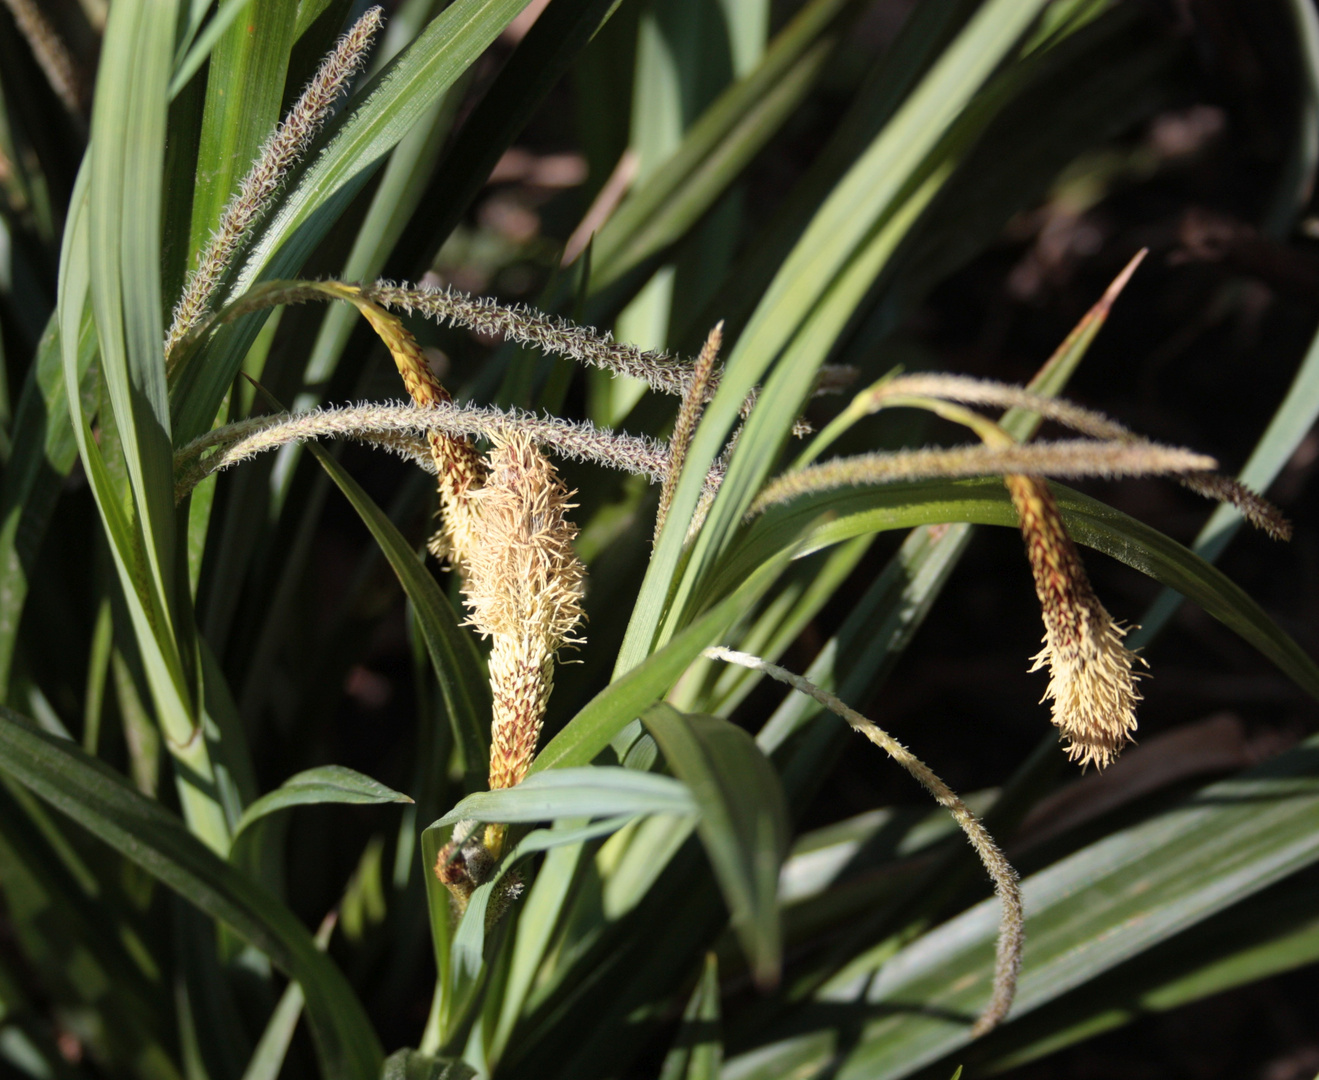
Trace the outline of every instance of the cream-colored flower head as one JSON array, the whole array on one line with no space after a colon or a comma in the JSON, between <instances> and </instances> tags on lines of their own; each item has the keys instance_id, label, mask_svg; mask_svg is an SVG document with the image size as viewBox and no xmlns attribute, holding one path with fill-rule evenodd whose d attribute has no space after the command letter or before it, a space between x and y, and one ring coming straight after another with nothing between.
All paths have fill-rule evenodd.
<instances>
[{"instance_id":1,"label":"cream-colored flower head","mask_svg":"<svg viewBox=\"0 0 1319 1080\"><path fill-rule=\"evenodd\" d=\"M1053 701L1053 723L1060 729L1069 759L1102 769L1115 760L1136 729L1135 704L1141 698L1135 686L1138 675L1132 668L1139 658L1122 643L1127 630L1114 621L1095 594L1046 482L1036 476L1010 475L1004 478L1018 512L1045 625L1045 647L1034 659L1033 672L1047 666L1051 677L1044 699Z\"/></svg>"},{"instance_id":2,"label":"cream-colored flower head","mask_svg":"<svg viewBox=\"0 0 1319 1080\"><path fill-rule=\"evenodd\" d=\"M577 642L571 635L582 617L584 569L571 546L577 530L566 518L569 494L552 465L527 435L513 431L489 452L485 485L471 495L474 541L467 561L464 593L472 624L482 635L494 638L489 665L493 703L490 785L492 789L518 784L530 767L552 685L555 652L564 645Z\"/></svg>"},{"instance_id":3,"label":"cream-colored flower head","mask_svg":"<svg viewBox=\"0 0 1319 1080\"><path fill-rule=\"evenodd\" d=\"M550 652L567 642L581 615L583 569L571 545L578 529L566 519L569 495L553 466L525 433L513 432L498 441L488 456L485 486L471 493L477 504L476 543L471 556L469 581L464 591L471 613L470 622L483 636L498 635L538 638Z\"/></svg>"}]
</instances>

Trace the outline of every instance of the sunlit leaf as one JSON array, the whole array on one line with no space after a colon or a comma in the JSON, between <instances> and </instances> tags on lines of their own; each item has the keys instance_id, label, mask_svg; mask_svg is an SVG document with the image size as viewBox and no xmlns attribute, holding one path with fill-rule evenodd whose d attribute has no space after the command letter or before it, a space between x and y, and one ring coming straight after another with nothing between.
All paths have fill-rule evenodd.
<instances>
[{"instance_id":1,"label":"sunlit leaf","mask_svg":"<svg viewBox=\"0 0 1319 1080\"><path fill-rule=\"evenodd\" d=\"M341 766L330 765L304 770L282 783L279 788L258 799L246 808L235 830L235 839L251 824L270 813L295 806L324 803L353 804L412 803L412 799L357 771Z\"/></svg>"},{"instance_id":2,"label":"sunlit leaf","mask_svg":"<svg viewBox=\"0 0 1319 1080\"><path fill-rule=\"evenodd\" d=\"M467 797L434 824L445 825L464 820L505 823L547 821L571 817L593 817L663 813L684 815L695 812L697 807L684 784L668 777L616 767L598 767L557 769L530 776L514 787L475 793Z\"/></svg>"}]
</instances>

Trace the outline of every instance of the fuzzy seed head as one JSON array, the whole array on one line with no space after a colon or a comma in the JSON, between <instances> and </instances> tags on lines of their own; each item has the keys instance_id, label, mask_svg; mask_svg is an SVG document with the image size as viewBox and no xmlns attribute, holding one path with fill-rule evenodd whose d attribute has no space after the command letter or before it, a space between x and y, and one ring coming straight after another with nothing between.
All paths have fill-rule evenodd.
<instances>
[{"instance_id":1,"label":"fuzzy seed head","mask_svg":"<svg viewBox=\"0 0 1319 1080\"><path fill-rule=\"evenodd\" d=\"M81 117L86 97L86 85L70 52L51 23L42 12L41 5L31 0L4 0L19 32L23 35L52 89L72 115Z\"/></svg>"},{"instance_id":2,"label":"fuzzy seed head","mask_svg":"<svg viewBox=\"0 0 1319 1080\"><path fill-rule=\"evenodd\" d=\"M584 569L571 546L577 530L566 518L569 494L554 469L526 434L515 432L498 441L488 456L486 484L471 496L474 541L466 565L465 597L470 614L469 623L493 641L489 667L493 702L490 788L516 785L529 769L552 687L555 652L564 645L578 642L571 635L582 617Z\"/></svg>"},{"instance_id":3,"label":"fuzzy seed head","mask_svg":"<svg viewBox=\"0 0 1319 1080\"><path fill-rule=\"evenodd\" d=\"M1018 512L1045 625L1045 647L1034 659L1033 672L1047 666L1051 678L1043 700L1052 700L1053 723L1060 729L1069 760L1103 769L1114 761L1136 728L1135 705L1140 697L1135 685L1139 675L1132 669L1139 658L1121 642L1127 631L1115 622L1097 598L1045 480L1038 477L1011 475L1004 478Z\"/></svg>"}]
</instances>

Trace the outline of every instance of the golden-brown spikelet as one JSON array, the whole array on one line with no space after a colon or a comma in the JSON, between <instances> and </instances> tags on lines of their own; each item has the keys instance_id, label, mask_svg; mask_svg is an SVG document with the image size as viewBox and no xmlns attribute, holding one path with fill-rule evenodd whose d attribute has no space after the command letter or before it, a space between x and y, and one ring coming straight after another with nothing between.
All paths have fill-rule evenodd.
<instances>
[{"instance_id":1,"label":"golden-brown spikelet","mask_svg":"<svg viewBox=\"0 0 1319 1080\"><path fill-rule=\"evenodd\" d=\"M1004 479L1018 513L1046 629L1044 649L1034 658L1033 672L1047 666L1051 676L1044 700L1052 700L1053 723L1060 729L1069 759L1103 769L1115 759L1136 728L1135 704L1140 698L1132 665L1140 658L1121 643L1127 631L1113 620L1094 593L1075 546L1067 532L1046 481L1036 476L1007 475Z\"/></svg>"},{"instance_id":2,"label":"golden-brown spikelet","mask_svg":"<svg viewBox=\"0 0 1319 1080\"><path fill-rule=\"evenodd\" d=\"M488 456L486 484L472 495L474 541L467 564L464 594L470 613L469 624L493 640L489 668L493 702L491 758L489 780L491 789L513 786L525 776L531 764L552 685L555 654L564 644L577 642L571 635L582 616L584 570L571 545L577 530L566 518L569 494L553 467L528 436L515 432L498 441Z\"/></svg>"},{"instance_id":3,"label":"golden-brown spikelet","mask_svg":"<svg viewBox=\"0 0 1319 1080\"><path fill-rule=\"evenodd\" d=\"M484 477L482 462L470 440L433 429L426 436L437 472L440 500L440 527L427 546L437 559L447 558L451 566L464 573L469 552L475 542L470 494L482 485ZM417 406L430 407L453 402L451 396L435 376L421 347L399 318L363 297L360 287L338 283L324 283L321 287L354 304L375 330L389 350L411 399Z\"/></svg>"},{"instance_id":4,"label":"golden-brown spikelet","mask_svg":"<svg viewBox=\"0 0 1319 1080\"><path fill-rule=\"evenodd\" d=\"M670 441L669 468L662 482L660 499L653 539L657 544L674 496L688 449L702 415L708 385L715 376L718 354L722 341L723 324L722 319L710 332L694 366L692 381L683 397Z\"/></svg>"},{"instance_id":5,"label":"golden-brown spikelet","mask_svg":"<svg viewBox=\"0 0 1319 1080\"><path fill-rule=\"evenodd\" d=\"M440 527L427 546L436 558L447 558L454 568L462 572L475 541L470 496L483 483L483 468L475 448L468 439L433 430L426 435L437 471L440 500ZM371 304L362 304L360 308L388 346L413 402L421 407L452 402L451 396L434 375L424 354L412 334L393 316Z\"/></svg>"}]
</instances>

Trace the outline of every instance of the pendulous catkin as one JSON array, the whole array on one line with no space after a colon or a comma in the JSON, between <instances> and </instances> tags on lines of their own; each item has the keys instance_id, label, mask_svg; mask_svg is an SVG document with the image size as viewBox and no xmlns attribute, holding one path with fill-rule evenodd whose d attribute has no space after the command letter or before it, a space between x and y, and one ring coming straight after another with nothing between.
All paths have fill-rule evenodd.
<instances>
[{"instance_id":1,"label":"pendulous catkin","mask_svg":"<svg viewBox=\"0 0 1319 1080\"><path fill-rule=\"evenodd\" d=\"M1135 685L1139 675L1132 669L1139 658L1121 642L1127 631L1115 622L1096 596L1046 481L1036 476L1008 475L1004 479L1018 514L1045 626L1045 647L1034 659L1033 672L1047 666L1051 677L1044 699L1053 701L1052 718L1066 743L1065 749L1070 760L1104 769L1116 758L1136 728L1135 706L1140 697Z\"/></svg>"}]
</instances>

